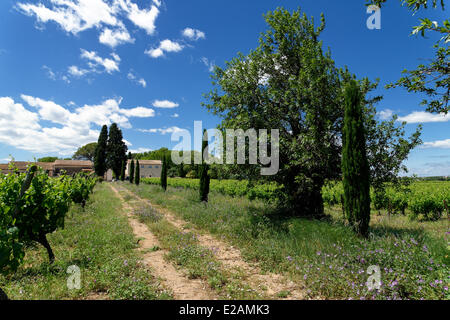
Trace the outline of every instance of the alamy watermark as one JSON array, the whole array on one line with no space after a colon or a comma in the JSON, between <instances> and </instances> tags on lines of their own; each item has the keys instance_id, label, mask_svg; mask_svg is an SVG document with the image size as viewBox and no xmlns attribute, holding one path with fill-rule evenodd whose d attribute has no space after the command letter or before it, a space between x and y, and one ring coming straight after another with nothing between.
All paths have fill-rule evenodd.
<instances>
[{"instance_id":1,"label":"alamy watermark","mask_svg":"<svg viewBox=\"0 0 450 320\"><path fill-rule=\"evenodd\" d=\"M368 29L370 30L374 30L375 29L380 30L381 28L381 8L375 5L371 5L367 7L367 14L371 14L367 20L366 24Z\"/></svg>"},{"instance_id":2,"label":"alamy watermark","mask_svg":"<svg viewBox=\"0 0 450 320\"><path fill-rule=\"evenodd\" d=\"M175 164L192 164L192 160L196 164L202 164L203 159L208 164L246 164L248 159L248 164L253 165L262 165L260 172L262 176L275 175L279 172L279 129L270 129L270 143L269 140L269 130L265 129L249 129L245 131L241 129L225 129L225 140L221 131L217 129L209 129L203 135L202 121L194 121L194 149L191 144L192 136L188 130L182 130L172 133L171 142L179 142L173 149L171 156L172 160ZM209 146L202 152L195 152L193 160L191 154L191 150L201 150L203 140L209 140ZM226 146L225 157L224 156L224 141ZM247 145L248 147L248 158L247 155Z\"/></svg>"},{"instance_id":3,"label":"alamy watermark","mask_svg":"<svg viewBox=\"0 0 450 320\"><path fill-rule=\"evenodd\" d=\"M67 288L70 290L80 290L81 288L81 271L79 267L75 265L73 265L68 267L66 273L70 274L70 275L67 280Z\"/></svg>"}]
</instances>

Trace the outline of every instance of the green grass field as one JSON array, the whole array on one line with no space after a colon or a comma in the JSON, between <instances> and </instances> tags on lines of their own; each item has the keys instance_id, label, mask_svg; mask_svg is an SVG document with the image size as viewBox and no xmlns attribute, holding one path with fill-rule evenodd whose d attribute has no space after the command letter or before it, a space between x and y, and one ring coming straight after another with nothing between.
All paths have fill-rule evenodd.
<instances>
[{"instance_id":1,"label":"green grass field","mask_svg":"<svg viewBox=\"0 0 450 320\"><path fill-rule=\"evenodd\" d=\"M311 297L319 295L325 298L334 299L448 299L448 277L449 273L448 240L449 223L447 219L431 222L413 222L403 216L394 216L388 219L373 213L371 229L371 239L368 241L358 238L342 220L339 207L328 207L327 212L331 215L329 220L320 221L297 218L281 219L276 216L277 208L259 200L250 201L247 197L233 197L213 192L207 205L198 202L198 191L190 189L170 188L165 193L159 186L151 185L132 186L128 184L128 188L140 196L145 198L176 213L179 217L219 237L240 248L247 261L258 261L265 270L288 274L293 280L305 282ZM368 292L366 285L367 270L370 265L380 266L382 285L380 290Z\"/></svg>"}]
</instances>

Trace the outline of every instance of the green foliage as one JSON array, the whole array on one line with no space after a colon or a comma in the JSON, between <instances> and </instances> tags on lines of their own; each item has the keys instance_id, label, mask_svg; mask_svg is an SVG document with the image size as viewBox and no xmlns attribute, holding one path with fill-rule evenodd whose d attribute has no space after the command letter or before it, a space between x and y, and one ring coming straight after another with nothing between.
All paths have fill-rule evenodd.
<instances>
[{"instance_id":1,"label":"green foliage","mask_svg":"<svg viewBox=\"0 0 450 320\"><path fill-rule=\"evenodd\" d=\"M325 27L324 16L318 28L314 23L298 10L291 13L281 7L273 12L269 12L265 16L269 29L261 35L258 47L246 56L240 54L232 60L226 63L226 69L216 68L213 77L213 84L217 87L207 95L208 103L204 105L215 114L223 117L221 128L261 129L276 128L280 130L280 170L272 178L284 186L282 203L289 208L293 214L319 216L323 214L323 203L320 191L326 179L336 178L339 174L340 159L335 155L340 153L340 123L342 116L342 79L329 52L324 52L319 37ZM259 166L235 166L241 173L241 177L258 179L259 173Z\"/></svg>"},{"instance_id":2,"label":"green foliage","mask_svg":"<svg viewBox=\"0 0 450 320\"><path fill-rule=\"evenodd\" d=\"M448 205L450 202L450 183L447 181L419 181L411 184L407 187L399 187L395 185L391 185L381 194L377 193L375 189L371 189L371 200L376 210L380 210L384 209L393 214L407 214L411 219L418 220L435 220L442 216L445 209L444 200ZM332 206L340 203L340 198L344 193L342 183L329 183L324 187L323 192L324 199L326 203Z\"/></svg>"},{"instance_id":3,"label":"green foliage","mask_svg":"<svg viewBox=\"0 0 450 320\"><path fill-rule=\"evenodd\" d=\"M72 157L75 160L80 160L85 159L91 161L93 161L95 157L98 143L94 142L95 143L90 143L86 145L79 148Z\"/></svg>"},{"instance_id":4,"label":"green foliage","mask_svg":"<svg viewBox=\"0 0 450 320\"><path fill-rule=\"evenodd\" d=\"M140 167L139 160L137 160L136 164L135 177L134 181L137 186L140 184Z\"/></svg>"},{"instance_id":5,"label":"green foliage","mask_svg":"<svg viewBox=\"0 0 450 320\"><path fill-rule=\"evenodd\" d=\"M121 174L120 179L121 181L125 181L125 173L126 165L126 161L124 161L126 160L122 161Z\"/></svg>"},{"instance_id":6,"label":"green foliage","mask_svg":"<svg viewBox=\"0 0 450 320\"><path fill-rule=\"evenodd\" d=\"M450 55L450 49L447 44L450 42L450 20L446 19L440 24L436 21L432 21L427 18L420 18L420 25L414 27L411 34L415 35L419 34L425 38L425 33L431 31L441 35L441 37L433 47L436 51L434 59L427 65L422 64L418 66L416 70L405 70L401 73L405 74L396 83L387 85L386 88L403 87L409 92L424 93L432 99L426 99L422 101L422 105L426 106L428 112L443 113L447 114L449 111L450 77L449 78L450 62L448 58ZM402 5L406 5L414 14L421 9L427 9L430 3L433 8L439 7L438 0L402 0ZM387 0L367 0L367 4L375 4L381 7ZM445 10L444 1L440 0L440 5L443 11ZM444 46L440 45L444 42Z\"/></svg>"},{"instance_id":7,"label":"green foliage","mask_svg":"<svg viewBox=\"0 0 450 320\"><path fill-rule=\"evenodd\" d=\"M260 199L273 202L275 201L282 188L274 182L254 185L251 186L247 180L222 180L210 179L210 191L232 196L247 196L251 199ZM169 178L167 181L167 185L173 187L178 188L199 190L200 180L198 179ZM158 178L145 178L141 181L146 184L159 185L161 180Z\"/></svg>"},{"instance_id":8,"label":"green foliage","mask_svg":"<svg viewBox=\"0 0 450 320\"><path fill-rule=\"evenodd\" d=\"M83 173L79 173L71 179L70 184L70 191L69 189L71 199L74 203L79 204L84 208L88 199L94 188L97 182L95 178L89 175Z\"/></svg>"},{"instance_id":9,"label":"green foliage","mask_svg":"<svg viewBox=\"0 0 450 320\"><path fill-rule=\"evenodd\" d=\"M15 269L23 256L19 246L35 241L43 245L47 250L50 262L54 262L54 254L47 240L46 235L64 227L64 220L72 201L79 203L83 206L97 181L94 177L90 177L80 174L73 178L64 176L57 178L51 178L40 169L33 178L33 175L11 173L1 178L0 185L0 212L1 248L2 256L0 260L8 265L2 265L1 269L9 268ZM9 251L9 259L2 255ZM26 180L31 182L28 189L27 185Z\"/></svg>"},{"instance_id":10,"label":"green foliage","mask_svg":"<svg viewBox=\"0 0 450 320\"><path fill-rule=\"evenodd\" d=\"M45 157L37 159L38 162L52 163L59 159L58 157Z\"/></svg>"},{"instance_id":11,"label":"green foliage","mask_svg":"<svg viewBox=\"0 0 450 320\"><path fill-rule=\"evenodd\" d=\"M367 238L370 219L370 181L369 167L366 152L366 142L364 128L364 121L362 113L362 96L360 90L356 81L351 81L345 89L345 112L343 132L342 168L344 191L344 203L345 215L350 223L358 234Z\"/></svg>"},{"instance_id":12,"label":"green foliage","mask_svg":"<svg viewBox=\"0 0 450 320\"><path fill-rule=\"evenodd\" d=\"M98 176L103 177L107 170L107 149L108 133L108 129L106 125L105 124L102 128L98 141L96 151L95 149L94 165L95 171Z\"/></svg>"},{"instance_id":13,"label":"green foliage","mask_svg":"<svg viewBox=\"0 0 450 320\"><path fill-rule=\"evenodd\" d=\"M132 159L131 162L130 167L129 178L129 182L132 184L134 182L135 170L135 166L134 159Z\"/></svg>"},{"instance_id":14,"label":"green foliage","mask_svg":"<svg viewBox=\"0 0 450 320\"><path fill-rule=\"evenodd\" d=\"M208 137L207 132L205 129L203 133L202 150L202 163L200 166L199 170L200 176L199 187L199 191L200 201L204 202L208 202L208 196L210 188L210 178L208 173L209 167L210 166L206 163L207 159L204 158L207 157L209 148L208 147Z\"/></svg>"},{"instance_id":15,"label":"green foliage","mask_svg":"<svg viewBox=\"0 0 450 320\"><path fill-rule=\"evenodd\" d=\"M118 178L120 177L122 162L126 159L127 155L127 147L123 139L122 131L119 128L115 122L109 127L109 133L107 147L107 164L110 169L112 169L116 177Z\"/></svg>"},{"instance_id":16,"label":"green foliage","mask_svg":"<svg viewBox=\"0 0 450 320\"><path fill-rule=\"evenodd\" d=\"M167 159L164 155L162 162L162 170L161 174L160 183L161 187L165 190L167 189L167 174L168 170L167 165L168 167Z\"/></svg>"}]
</instances>

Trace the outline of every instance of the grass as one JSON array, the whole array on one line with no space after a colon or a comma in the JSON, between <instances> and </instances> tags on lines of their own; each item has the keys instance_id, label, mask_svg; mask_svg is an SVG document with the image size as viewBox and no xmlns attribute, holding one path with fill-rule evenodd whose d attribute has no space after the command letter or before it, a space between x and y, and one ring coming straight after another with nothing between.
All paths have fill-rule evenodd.
<instances>
[{"instance_id":1,"label":"grass","mask_svg":"<svg viewBox=\"0 0 450 320\"><path fill-rule=\"evenodd\" d=\"M402 217L394 217L388 220L373 215L372 234L370 240L359 239L341 220L338 208L328 208L330 219L321 221L298 218L279 219L277 213L277 208L260 201L252 201L242 197L232 197L219 194L210 194L210 201L207 205L198 202L198 192L194 190L186 190L169 188L165 193L160 187L150 185L126 186L140 196L170 210L186 221L219 237L240 248L246 261L258 261L263 270L287 274L295 281L302 281L307 285L309 297L320 296L331 299L449 299L448 289L449 273L448 242L449 226L446 220L435 222L412 222ZM379 290L369 291L365 283L369 280L368 269L372 265L379 266L381 273L381 286Z\"/></svg>"},{"instance_id":2,"label":"grass","mask_svg":"<svg viewBox=\"0 0 450 320\"><path fill-rule=\"evenodd\" d=\"M167 259L173 262L184 269L190 279L202 279L206 281L212 289L216 291L220 297L227 299L257 299L261 297L258 294L242 281L240 274L229 270L225 270L222 264L214 257L213 248L206 248L201 245L194 233L177 229L177 228L164 219L160 213L150 206L146 205L138 205L134 207L134 213L143 224L144 222L158 239L162 248L168 250ZM155 247L151 250L160 250L161 248Z\"/></svg>"},{"instance_id":3,"label":"grass","mask_svg":"<svg viewBox=\"0 0 450 320\"><path fill-rule=\"evenodd\" d=\"M78 206L73 206L66 217L65 229L47 236L56 256L56 262L50 266L45 251L41 246L31 246L27 248L24 262L17 272L6 277L0 277L0 285L8 295L10 299L27 300L96 299L132 299L140 300L171 299L171 295L160 287L159 283L144 266L140 263L138 254L135 250L138 245L125 215L120 213L121 207L120 202L109 187L104 184L99 184L96 188L84 211ZM66 273L68 266L77 265L81 270L81 290L68 290L67 281L70 274Z\"/></svg>"}]
</instances>

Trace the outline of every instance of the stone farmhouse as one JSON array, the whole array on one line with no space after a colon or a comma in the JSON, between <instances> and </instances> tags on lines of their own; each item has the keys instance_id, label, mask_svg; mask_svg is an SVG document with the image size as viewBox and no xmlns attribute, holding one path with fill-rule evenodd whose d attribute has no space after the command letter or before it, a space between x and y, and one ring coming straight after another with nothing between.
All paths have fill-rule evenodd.
<instances>
[{"instance_id":1,"label":"stone farmhouse","mask_svg":"<svg viewBox=\"0 0 450 320\"><path fill-rule=\"evenodd\" d=\"M81 172L94 172L94 164L90 161L68 160L57 160L51 163L41 162L34 162L14 161L7 164L0 164L0 172L6 174L12 171L8 168L12 165L18 169L19 173L26 172L28 165L35 164L40 167L51 177L60 175L63 171L64 172L69 175L75 174Z\"/></svg>"},{"instance_id":2,"label":"stone farmhouse","mask_svg":"<svg viewBox=\"0 0 450 320\"><path fill-rule=\"evenodd\" d=\"M140 170L140 177L143 178L157 177L161 177L162 169L162 161L158 160L139 160ZM130 174L130 170L131 160L128 160L127 163L125 175L128 179ZM134 160L136 166L136 159L135 161Z\"/></svg>"}]
</instances>

